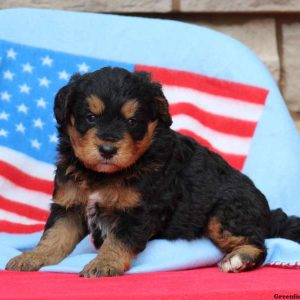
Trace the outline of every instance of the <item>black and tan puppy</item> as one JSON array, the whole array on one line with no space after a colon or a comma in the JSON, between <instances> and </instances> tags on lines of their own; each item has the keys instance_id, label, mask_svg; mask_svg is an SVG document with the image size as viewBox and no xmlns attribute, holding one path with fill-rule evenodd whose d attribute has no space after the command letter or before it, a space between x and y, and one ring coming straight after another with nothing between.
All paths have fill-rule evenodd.
<instances>
[{"instance_id":1,"label":"black and tan puppy","mask_svg":"<svg viewBox=\"0 0 300 300\"><path fill-rule=\"evenodd\" d=\"M205 236L212 240L225 254L220 264L221 270L225 272L238 272L253 269L262 264L266 256L265 239L274 236L286 237L300 242L300 218L292 217L288 218L281 210L271 211L264 196L254 185L250 179L231 167L218 155L210 151L193 140L170 129L171 121L166 100L158 83L152 82L148 74L141 72L131 73L121 68L105 68L93 73L73 76L70 82L58 92L55 101L55 113L59 132L58 159L51 213L46 225L44 233L37 247L31 251L24 253L8 262L7 269L28 271L37 270L43 266L57 263L70 254L78 242L88 234L92 234L96 246L100 248L98 256L83 268L80 276L89 277L112 276L124 273L130 266L131 260L144 249L148 241L154 238L175 239L180 238L190 240Z\"/></svg>"}]
</instances>

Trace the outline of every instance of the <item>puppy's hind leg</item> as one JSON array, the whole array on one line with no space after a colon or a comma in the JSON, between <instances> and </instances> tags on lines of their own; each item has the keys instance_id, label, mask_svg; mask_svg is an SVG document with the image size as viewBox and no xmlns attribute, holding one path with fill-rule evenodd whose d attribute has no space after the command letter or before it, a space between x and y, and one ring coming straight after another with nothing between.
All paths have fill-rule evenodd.
<instances>
[{"instance_id":1,"label":"puppy's hind leg","mask_svg":"<svg viewBox=\"0 0 300 300\"><path fill-rule=\"evenodd\" d=\"M38 270L43 266L55 264L59 262L72 252L78 242L87 234L81 213L77 210L73 209L66 210L66 209L56 204L52 205L51 213L49 217L42 237L37 246L32 250L15 257L8 262L6 266L6 270L34 271Z\"/></svg>"},{"instance_id":2,"label":"puppy's hind leg","mask_svg":"<svg viewBox=\"0 0 300 300\"><path fill-rule=\"evenodd\" d=\"M253 233L251 236L235 235L229 231L225 230L217 217L213 217L208 223L206 235L226 254L222 260L219 264L221 271L226 272L237 272L248 271L256 268L262 264L266 256L266 249L264 245L264 241L258 237L254 238Z\"/></svg>"}]
</instances>

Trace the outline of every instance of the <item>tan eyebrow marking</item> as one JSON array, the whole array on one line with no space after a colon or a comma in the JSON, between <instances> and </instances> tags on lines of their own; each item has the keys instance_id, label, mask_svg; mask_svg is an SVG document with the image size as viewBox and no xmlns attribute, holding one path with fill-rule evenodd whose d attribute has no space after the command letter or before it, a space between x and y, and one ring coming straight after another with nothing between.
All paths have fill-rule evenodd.
<instances>
[{"instance_id":1,"label":"tan eyebrow marking","mask_svg":"<svg viewBox=\"0 0 300 300\"><path fill-rule=\"evenodd\" d=\"M133 100L129 100L124 103L121 109L121 112L126 119L132 118L135 114L137 110L138 106L138 103L136 99L131 99Z\"/></svg>"},{"instance_id":2,"label":"tan eyebrow marking","mask_svg":"<svg viewBox=\"0 0 300 300\"><path fill-rule=\"evenodd\" d=\"M94 95L92 95L88 97L87 100L89 107L90 111L95 114L99 114L103 113L104 109L105 109L105 105L103 101L96 96Z\"/></svg>"}]
</instances>

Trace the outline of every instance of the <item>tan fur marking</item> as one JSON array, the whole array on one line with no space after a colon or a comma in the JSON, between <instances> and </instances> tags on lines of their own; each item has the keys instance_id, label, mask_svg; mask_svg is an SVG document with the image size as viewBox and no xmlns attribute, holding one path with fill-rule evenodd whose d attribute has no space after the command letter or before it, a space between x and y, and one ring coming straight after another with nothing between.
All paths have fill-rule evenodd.
<instances>
[{"instance_id":1,"label":"tan fur marking","mask_svg":"<svg viewBox=\"0 0 300 300\"><path fill-rule=\"evenodd\" d=\"M233 253L244 254L249 256L250 257L254 258L259 256L263 251L263 250L256 247L252 245L243 245L236 247Z\"/></svg>"},{"instance_id":2,"label":"tan fur marking","mask_svg":"<svg viewBox=\"0 0 300 300\"><path fill-rule=\"evenodd\" d=\"M150 147L156 126L157 126L157 121L155 121L148 124L148 128L146 133L143 139L139 142L135 143L129 134L125 134L125 137L120 141L116 143L116 145L119 149L118 154L115 158L116 164L122 167L123 168L125 168L135 163L144 152Z\"/></svg>"},{"instance_id":3,"label":"tan fur marking","mask_svg":"<svg viewBox=\"0 0 300 300\"><path fill-rule=\"evenodd\" d=\"M90 111L95 114L98 115L102 114L105 108L105 105L103 101L96 96L94 95L92 95L88 97L87 100L89 107Z\"/></svg>"},{"instance_id":4,"label":"tan fur marking","mask_svg":"<svg viewBox=\"0 0 300 300\"><path fill-rule=\"evenodd\" d=\"M212 218L209 223L207 227L207 231L206 234L220 249L226 253L228 253L240 246L247 244L247 241L245 237L236 236L232 236L230 232L223 231L220 223L218 219L216 218Z\"/></svg>"},{"instance_id":5,"label":"tan fur marking","mask_svg":"<svg viewBox=\"0 0 300 300\"><path fill-rule=\"evenodd\" d=\"M14 270L32 271L37 270L43 266L55 264L59 263L63 259L72 252L76 245L84 236L84 230L81 217L83 217L80 213L70 212L63 218L58 220L51 228L44 232L40 241L36 247L32 251L26 252L12 259L7 265L7 269Z\"/></svg>"},{"instance_id":6,"label":"tan fur marking","mask_svg":"<svg viewBox=\"0 0 300 300\"><path fill-rule=\"evenodd\" d=\"M135 114L137 110L138 106L138 102L134 99L130 100L129 100L124 103L121 109L121 112L125 118L125 119L129 119L133 117L134 117Z\"/></svg>"},{"instance_id":7,"label":"tan fur marking","mask_svg":"<svg viewBox=\"0 0 300 300\"><path fill-rule=\"evenodd\" d=\"M113 234L109 234L111 235L108 235L100 249L100 260L101 260L107 264L114 264L124 271L126 271L130 268L131 262L131 261L136 255L131 251L127 248L119 241L115 237Z\"/></svg>"},{"instance_id":8,"label":"tan fur marking","mask_svg":"<svg viewBox=\"0 0 300 300\"><path fill-rule=\"evenodd\" d=\"M61 185L58 185L58 187L56 191L53 199L54 203L57 203L64 207L68 208L74 206L81 205L85 205L87 202L87 187L85 186L85 182L80 182L76 183L70 180L65 183Z\"/></svg>"},{"instance_id":9,"label":"tan fur marking","mask_svg":"<svg viewBox=\"0 0 300 300\"><path fill-rule=\"evenodd\" d=\"M115 145L118 149L118 153L116 157L114 157L114 159L118 165L123 167L124 168L125 168L131 165L136 159L135 160L137 149L135 143L131 137L128 133L125 133L125 135L123 139L115 143Z\"/></svg>"},{"instance_id":10,"label":"tan fur marking","mask_svg":"<svg viewBox=\"0 0 300 300\"><path fill-rule=\"evenodd\" d=\"M101 143L101 140L97 138L96 133L96 129L94 128L89 129L82 137L73 126L68 126L68 133L70 137L71 141L76 157L78 158L87 165L93 165L98 162L100 158L100 154L99 153L98 148Z\"/></svg>"},{"instance_id":11,"label":"tan fur marking","mask_svg":"<svg viewBox=\"0 0 300 300\"><path fill-rule=\"evenodd\" d=\"M86 265L81 273L82 276L89 277L114 276L120 275L127 271L130 267L132 259L136 258L136 254L129 250L122 242L115 238L114 234L109 234L103 243L96 258Z\"/></svg>"},{"instance_id":12,"label":"tan fur marking","mask_svg":"<svg viewBox=\"0 0 300 300\"><path fill-rule=\"evenodd\" d=\"M147 132L142 140L138 144L138 149L139 155L142 155L149 147L151 145L154 134L154 132L156 128L158 121L155 121L148 124Z\"/></svg>"},{"instance_id":13,"label":"tan fur marking","mask_svg":"<svg viewBox=\"0 0 300 300\"><path fill-rule=\"evenodd\" d=\"M105 184L97 189L91 189L94 191L89 197L89 202L91 201L94 205L96 202L98 206L107 209L126 209L135 207L139 204L140 198L140 194L131 187L125 186L121 180L115 180Z\"/></svg>"},{"instance_id":14,"label":"tan fur marking","mask_svg":"<svg viewBox=\"0 0 300 300\"><path fill-rule=\"evenodd\" d=\"M74 127L75 123L75 119L73 115L71 115L70 118L71 123Z\"/></svg>"},{"instance_id":15,"label":"tan fur marking","mask_svg":"<svg viewBox=\"0 0 300 300\"><path fill-rule=\"evenodd\" d=\"M78 213L69 213L66 217L59 220L48 230L44 234L35 251L40 251L45 254L52 257L48 259L52 263L56 263L69 254L83 237L84 230L81 219L83 216Z\"/></svg>"},{"instance_id":16,"label":"tan fur marking","mask_svg":"<svg viewBox=\"0 0 300 300\"><path fill-rule=\"evenodd\" d=\"M260 255L264 250L260 249L253 245L249 244L246 237L238 236L233 236L230 232L222 230L222 226L217 218L212 218L208 224L206 234L221 250L226 253L230 253L230 256L233 256L235 254L244 254L254 259Z\"/></svg>"},{"instance_id":17,"label":"tan fur marking","mask_svg":"<svg viewBox=\"0 0 300 300\"><path fill-rule=\"evenodd\" d=\"M68 175L74 172L75 170L76 172L76 167L72 165L69 165L66 169L65 175Z\"/></svg>"}]
</instances>

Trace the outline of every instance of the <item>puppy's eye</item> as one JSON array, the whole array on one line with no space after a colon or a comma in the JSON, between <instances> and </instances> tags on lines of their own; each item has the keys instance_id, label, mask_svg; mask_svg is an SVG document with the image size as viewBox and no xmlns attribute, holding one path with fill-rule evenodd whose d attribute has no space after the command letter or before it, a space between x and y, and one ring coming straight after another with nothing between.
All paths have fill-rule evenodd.
<instances>
[{"instance_id":1,"label":"puppy's eye","mask_svg":"<svg viewBox=\"0 0 300 300\"><path fill-rule=\"evenodd\" d=\"M94 123L96 118L96 116L94 114L90 113L86 115L86 120L90 123Z\"/></svg>"},{"instance_id":2,"label":"puppy's eye","mask_svg":"<svg viewBox=\"0 0 300 300\"><path fill-rule=\"evenodd\" d=\"M134 127L137 123L137 120L133 118L131 118L127 120L127 122L130 127Z\"/></svg>"}]
</instances>

